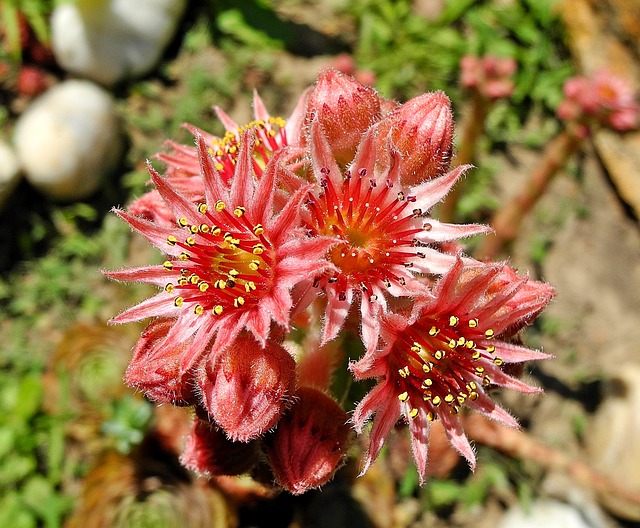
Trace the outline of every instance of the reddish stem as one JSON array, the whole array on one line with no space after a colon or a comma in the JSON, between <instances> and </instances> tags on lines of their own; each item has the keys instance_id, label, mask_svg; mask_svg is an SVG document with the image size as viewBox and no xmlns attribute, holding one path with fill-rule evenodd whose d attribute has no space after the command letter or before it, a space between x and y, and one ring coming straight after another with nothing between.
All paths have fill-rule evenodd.
<instances>
[{"instance_id":1,"label":"reddish stem","mask_svg":"<svg viewBox=\"0 0 640 528\"><path fill-rule=\"evenodd\" d=\"M518 234L520 226L524 218L537 202L548 186L553 177L565 164L567 159L578 149L582 138L568 129L566 129L548 143L539 162L528 178L523 189L510 201L496 212L490 222L495 231L495 235L486 237L478 249L477 256L487 260L494 259L504 247L512 242Z\"/></svg>"},{"instance_id":2,"label":"reddish stem","mask_svg":"<svg viewBox=\"0 0 640 528\"><path fill-rule=\"evenodd\" d=\"M472 163L475 159L477 142L484 130L484 123L491 101L484 97L476 91L474 91L469 111L463 122L460 138L458 150L456 154L456 165L459 166ZM455 187L449 193L439 208L439 219L446 222L450 222L454 220L456 208L461 195L463 185L463 181L459 181Z\"/></svg>"}]
</instances>

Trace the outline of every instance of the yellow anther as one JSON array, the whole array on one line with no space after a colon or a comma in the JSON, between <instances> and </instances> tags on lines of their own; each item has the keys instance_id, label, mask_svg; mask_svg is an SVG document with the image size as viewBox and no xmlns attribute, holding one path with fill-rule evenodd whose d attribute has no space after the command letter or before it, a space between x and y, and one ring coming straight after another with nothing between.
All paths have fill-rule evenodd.
<instances>
[{"instance_id":1,"label":"yellow anther","mask_svg":"<svg viewBox=\"0 0 640 528\"><path fill-rule=\"evenodd\" d=\"M206 292L209 287L209 283L202 281L198 286L198 287L201 292Z\"/></svg>"},{"instance_id":2,"label":"yellow anther","mask_svg":"<svg viewBox=\"0 0 640 528\"><path fill-rule=\"evenodd\" d=\"M434 421L436 417L434 413L432 412L428 412L426 416L427 420L431 422L432 421Z\"/></svg>"},{"instance_id":3,"label":"yellow anther","mask_svg":"<svg viewBox=\"0 0 640 528\"><path fill-rule=\"evenodd\" d=\"M216 305L212 310L213 314L218 316L222 314L223 312L223 307L220 305Z\"/></svg>"},{"instance_id":4,"label":"yellow anther","mask_svg":"<svg viewBox=\"0 0 640 528\"><path fill-rule=\"evenodd\" d=\"M443 350L437 350L434 354L435 359L440 360L442 360L445 356L445 351Z\"/></svg>"},{"instance_id":5,"label":"yellow anther","mask_svg":"<svg viewBox=\"0 0 640 528\"><path fill-rule=\"evenodd\" d=\"M249 264L249 268L254 271L258 270L260 266L260 261L256 260L252 260Z\"/></svg>"},{"instance_id":6,"label":"yellow anther","mask_svg":"<svg viewBox=\"0 0 640 528\"><path fill-rule=\"evenodd\" d=\"M423 395L423 400L426 401L430 401L432 397L432 394L429 392L424 392Z\"/></svg>"},{"instance_id":7,"label":"yellow anther","mask_svg":"<svg viewBox=\"0 0 640 528\"><path fill-rule=\"evenodd\" d=\"M486 348L486 349L488 353L494 353L496 349L497 348L493 345L491 345Z\"/></svg>"},{"instance_id":8,"label":"yellow anther","mask_svg":"<svg viewBox=\"0 0 640 528\"><path fill-rule=\"evenodd\" d=\"M196 274L192 274L189 278L188 276L189 281L194 285L198 284L200 280L200 277Z\"/></svg>"},{"instance_id":9,"label":"yellow anther","mask_svg":"<svg viewBox=\"0 0 640 528\"><path fill-rule=\"evenodd\" d=\"M423 224L423 230L429 232L427 231L431 231L433 227L431 223L427 223Z\"/></svg>"},{"instance_id":10,"label":"yellow anther","mask_svg":"<svg viewBox=\"0 0 640 528\"><path fill-rule=\"evenodd\" d=\"M422 368L422 370L426 373L432 372L431 371L431 364L429 363L423 363Z\"/></svg>"},{"instance_id":11,"label":"yellow anther","mask_svg":"<svg viewBox=\"0 0 640 528\"><path fill-rule=\"evenodd\" d=\"M215 206L216 211L221 212L225 209L226 205L222 200L220 200L216 201L214 208Z\"/></svg>"},{"instance_id":12,"label":"yellow anther","mask_svg":"<svg viewBox=\"0 0 640 528\"><path fill-rule=\"evenodd\" d=\"M472 357L473 360L478 360L481 356L481 352L477 350L475 350L471 357Z\"/></svg>"},{"instance_id":13,"label":"yellow anther","mask_svg":"<svg viewBox=\"0 0 640 528\"><path fill-rule=\"evenodd\" d=\"M201 203L203 204L199 204L197 208L198 210L201 214L205 214L207 212L208 208L207 204L205 203Z\"/></svg>"},{"instance_id":14,"label":"yellow anther","mask_svg":"<svg viewBox=\"0 0 640 528\"><path fill-rule=\"evenodd\" d=\"M173 292L175 288L174 284L170 283L167 283L169 284L166 284L164 289L167 293L171 293Z\"/></svg>"},{"instance_id":15,"label":"yellow anther","mask_svg":"<svg viewBox=\"0 0 640 528\"><path fill-rule=\"evenodd\" d=\"M177 243L177 240L175 236L171 235L170 234L167 238L167 244L173 246Z\"/></svg>"},{"instance_id":16,"label":"yellow anther","mask_svg":"<svg viewBox=\"0 0 640 528\"><path fill-rule=\"evenodd\" d=\"M398 395L398 399L402 402L406 402L407 401L409 397L408 392L404 392Z\"/></svg>"},{"instance_id":17,"label":"yellow anther","mask_svg":"<svg viewBox=\"0 0 640 528\"><path fill-rule=\"evenodd\" d=\"M185 241L186 245L192 247L195 245L195 241L196 242L194 237L188 237Z\"/></svg>"},{"instance_id":18,"label":"yellow anther","mask_svg":"<svg viewBox=\"0 0 640 528\"><path fill-rule=\"evenodd\" d=\"M181 261L188 261L190 258L189 254L183 252L179 255L178 259Z\"/></svg>"},{"instance_id":19,"label":"yellow anther","mask_svg":"<svg viewBox=\"0 0 640 528\"><path fill-rule=\"evenodd\" d=\"M445 396L444 401L449 404L453 403L454 399L455 399L453 395L449 393Z\"/></svg>"},{"instance_id":20,"label":"yellow anther","mask_svg":"<svg viewBox=\"0 0 640 528\"><path fill-rule=\"evenodd\" d=\"M411 351L415 353L419 353L423 351L423 349L421 345L419 343L415 342L411 348Z\"/></svg>"},{"instance_id":21,"label":"yellow anther","mask_svg":"<svg viewBox=\"0 0 640 528\"><path fill-rule=\"evenodd\" d=\"M470 381L468 385L472 391L477 389L477 385L474 381Z\"/></svg>"},{"instance_id":22,"label":"yellow anther","mask_svg":"<svg viewBox=\"0 0 640 528\"><path fill-rule=\"evenodd\" d=\"M440 405L442 400L441 400L440 396L437 396L437 395L432 398L431 403L436 407Z\"/></svg>"},{"instance_id":23,"label":"yellow anther","mask_svg":"<svg viewBox=\"0 0 640 528\"><path fill-rule=\"evenodd\" d=\"M210 232L210 228L206 223L205 225L204 223L200 225L200 228L199 228L202 233L208 234Z\"/></svg>"},{"instance_id":24,"label":"yellow anther","mask_svg":"<svg viewBox=\"0 0 640 528\"><path fill-rule=\"evenodd\" d=\"M256 255L260 255L263 253L264 253L265 248L264 245L260 244L258 244L254 246L252 250L252 253Z\"/></svg>"},{"instance_id":25,"label":"yellow anther","mask_svg":"<svg viewBox=\"0 0 640 528\"><path fill-rule=\"evenodd\" d=\"M245 301L243 297L239 296L234 301L234 307L239 308L237 307L241 306L245 304Z\"/></svg>"},{"instance_id":26,"label":"yellow anther","mask_svg":"<svg viewBox=\"0 0 640 528\"><path fill-rule=\"evenodd\" d=\"M232 270L229 270L228 275L232 277L237 277L239 274L238 270L234 269L230 269Z\"/></svg>"},{"instance_id":27,"label":"yellow anther","mask_svg":"<svg viewBox=\"0 0 640 528\"><path fill-rule=\"evenodd\" d=\"M418 409L416 408L412 408L409 413L409 418L411 418L412 419L416 417L418 413Z\"/></svg>"},{"instance_id":28,"label":"yellow anther","mask_svg":"<svg viewBox=\"0 0 640 528\"><path fill-rule=\"evenodd\" d=\"M464 403L466 400L467 395L463 393L461 395L457 396L457 400L460 405L464 404Z\"/></svg>"},{"instance_id":29,"label":"yellow anther","mask_svg":"<svg viewBox=\"0 0 640 528\"><path fill-rule=\"evenodd\" d=\"M214 225L213 224L211 233L215 236L219 236L221 232L221 231L220 227Z\"/></svg>"},{"instance_id":30,"label":"yellow anther","mask_svg":"<svg viewBox=\"0 0 640 528\"><path fill-rule=\"evenodd\" d=\"M458 414L461 408L461 407L457 405L453 405L451 409L451 414Z\"/></svg>"},{"instance_id":31,"label":"yellow anther","mask_svg":"<svg viewBox=\"0 0 640 528\"><path fill-rule=\"evenodd\" d=\"M183 305L184 299L183 297L176 297L174 300L174 306L176 307L180 307Z\"/></svg>"},{"instance_id":32,"label":"yellow anther","mask_svg":"<svg viewBox=\"0 0 640 528\"><path fill-rule=\"evenodd\" d=\"M482 375L484 372L485 368L481 366L477 366L475 367L475 371L478 375Z\"/></svg>"},{"instance_id":33,"label":"yellow anther","mask_svg":"<svg viewBox=\"0 0 640 528\"><path fill-rule=\"evenodd\" d=\"M458 323L459 322L459 318L453 315L449 317L449 324L451 327L455 327Z\"/></svg>"},{"instance_id":34,"label":"yellow anther","mask_svg":"<svg viewBox=\"0 0 640 528\"><path fill-rule=\"evenodd\" d=\"M464 346L466 343L466 339L462 336L458 338L457 342L457 346Z\"/></svg>"},{"instance_id":35,"label":"yellow anther","mask_svg":"<svg viewBox=\"0 0 640 528\"><path fill-rule=\"evenodd\" d=\"M491 380L488 375L483 378L483 386L485 387L491 384Z\"/></svg>"},{"instance_id":36,"label":"yellow anther","mask_svg":"<svg viewBox=\"0 0 640 528\"><path fill-rule=\"evenodd\" d=\"M421 385L422 390L423 389L426 389L432 386L433 385L433 381L431 379L427 378L426 378Z\"/></svg>"},{"instance_id":37,"label":"yellow anther","mask_svg":"<svg viewBox=\"0 0 640 528\"><path fill-rule=\"evenodd\" d=\"M234 210L234 215L238 217L239 218L243 216L246 210L246 208L241 206L237 206Z\"/></svg>"},{"instance_id":38,"label":"yellow anther","mask_svg":"<svg viewBox=\"0 0 640 528\"><path fill-rule=\"evenodd\" d=\"M245 288L247 292L248 292L256 290L256 286L254 282L252 281L248 281L247 283L246 281Z\"/></svg>"},{"instance_id":39,"label":"yellow anther","mask_svg":"<svg viewBox=\"0 0 640 528\"><path fill-rule=\"evenodd\" d=\"M477 318L474 318L470 320L469 319L468 326L471 328L475 328L477 327L479 322Z\"/></svg>"},{"instance_id":40,"label":"yellow anther","mask_svg":"<svg viewBox=\"0 0 640 528\"><path fill-rule=\"evenodd\" d=\"M498 366L502 366L503 365L503 361L502 358L498 357L495 357L493 361L494 364Z\"/></svg>"},{"instance_id":41,"label":"yellow anther","mask_svg":"<svg viewBox=\"0 0 640 528\"><path fill-rule=\"evenodd\" d=\"M189 225L189 224L188 220L184 217L181 217L178 221L178 225L181 227L185 227Z\"/></svg>"},{"instance_id":42,"label":"yellow anther","mask_svg":"<svg viewBox=\"0 0 640 528\"><path fill-rule=\"evenodd\" d=\"M433 337L434 336L435 336L439 333L439 329L436 326L432 326L429 331L429 335Z\"/></svg>"},{"instance_id":43,"label":"yellow anther","mask_svg":"<svg viewBox=\"0 0 640 528\"><path fill-rule=\"evenodd\" d=\"M194 312L195 315L201 315L204 313L204 309L202 305L198 304L194 307L193 313Z\"/></svg>"},{"instance_id":44,"label":"yellow anther","mask_svg":"<svg viewBox=\"0 0 640 528\"><path fill-rule=\"evenodd\" d=\"M164 269L168 271L171 271L173 268L174 267L172 262L168 261L165 261L163 264Z\"/></svg>"},{"instance_id":45,"label":"yellow anther","mask_svg":"<svg viewBox=\"0 0 640 528\"><path fill-rule=\"evenodd\" d=\"M188 279L184 277L182 277L178 280L178 284L181 286L186 286L188 283Z\"/></svg>"},{"instance_id":46,"label":"yellow anther","mask_svg":"<svg viewBox=\"0 0 640 528\"><path fill-rule=\"evenodd\" d=\"M477 392L473 391L469 393L469 399L473 401L477 400L479 395L478 394Z\"/></svg>"},{"instance_id":47,"label":"yellow anther","mask_svg":"<svg viewBox=\"0 0 640 528\"><path fill-rule=\"evenodd\" d=\"M457 343L455 339L451 338L449 341L448 346L452 349L456 347Z\"/></svg>"},{"instance_id":48,"label":"yellow anther","mask_svg":"<svg viewBox=\"0 0 640 528\"><path fill-rule=\"evenodd\" d=\"M475 342L472 340L468 340L470 341L467 341L465 346L469 349L474 349L475 347Z\"/></svg>"},{"instance_id":49,"label":"yellow anther","mask_svg":"<svg viewBox=\"0 0 640 528\"><path fill-rule=\"evenodd\" d=\"M490 339L494 337L494 331L491 329L487 329L485 332L485 337L488 339Z\"/></svg>"},{"instance_id":50,"label":"yellow anther","mask_svg":"<svg viewBox=\"0 0 640 528\"><path fill-rule=\"evenodd\" d=\"M262 225L263 224L257 224L253 229L254 234L258 236L264 233L264 229Z\"/></svg>"},{"instance_id":51,"label":"yellow anther","mask_svg":"<svg viewBox=\"0 0 640 528\"><path fill-rule=\"evenodd\" d=\"M222 280L223 279L219 279L214 282L214 288L221 289L225 289L226 287L226 281Z\"/></svg>"},{"instance_id":52,"label":"yellow anther","mask_svg":"<svg viewBox=\"0 0 640 528\"><path fill-rule=\"evenodd\" d=\"M410 373L409 368L408 366L404 366L404 367L398 370L398 374L403 378L406 378Z\"/></svg>"}]
</instances>

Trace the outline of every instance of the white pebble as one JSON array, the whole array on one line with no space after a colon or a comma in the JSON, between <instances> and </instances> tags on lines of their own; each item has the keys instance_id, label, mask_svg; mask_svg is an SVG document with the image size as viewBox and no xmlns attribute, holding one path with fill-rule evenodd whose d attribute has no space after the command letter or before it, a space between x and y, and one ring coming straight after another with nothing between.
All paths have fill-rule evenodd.
<instances>
[{"instance_id":1,"label":"white pebble","mask_svg":"<svg viewBox=\"0 0 640 528\"><path fill-rule=\"evenodd\" d=\"M0 138L0 211L19 182L22 176L18 159L14 151L8 143Z\"/></svg>"},{"instance_id":2,"label":"white pebble","mask_svg":"<svg viewBox=\"0 0 640 528\"><path fill-rule=\"evenodd\" d=\"M52 46L57 62L68 71L106 85L110 85L127 78L137 77L148 73L156 63L174 34L186 5L186 0L80 0L61 4L54 10L51 20L51 34Z\"/></svg>"},{"instance_id":3,"label":"white pebble","mask_svg":"<svg viewBox=\"0 0 640 528\"><path fill-rule=\"evenodd\" d=\"M498 524L498 528L596 528L585 519L578 510L568 504L553 500L540 500L532 503L526 510L518 506L509 509Z\"/></svg>"},{"instance_id":4,"label":"white pebble","mask_svg":"<svg viewBox=\"0 0 640 528\"><path fill-rule=\"evenodd\" d=\"M123 143L118 128L118 121L113 100L105 90L88 81L69 80L54 87L39 98L21 115L16 124L14 138L18 158L24 170L26 179L36 188L44 194L55 199L70 200L85 198L97 190L105 175L113 171L121 156Z\"/></svg>"}]
</instances>

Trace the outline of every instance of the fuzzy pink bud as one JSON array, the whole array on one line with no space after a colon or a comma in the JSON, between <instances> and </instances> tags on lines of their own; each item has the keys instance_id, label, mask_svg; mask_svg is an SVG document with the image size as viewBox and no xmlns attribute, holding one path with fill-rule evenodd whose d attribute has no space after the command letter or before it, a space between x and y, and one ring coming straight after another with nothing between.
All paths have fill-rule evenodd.
<instances>
[{"instance_id":1,"label":"fuzzy pink bud","mask_svg":"<svg viewBox=\"0 0 640 528\"><path fill-rule=\"evenodd\" d=\"M271 341L267 341L264 348L251 336L243 334L217 356L214 364L208 363L199 373L198 382L207 411L232 440L245 442L257 437L276 424L285 408L290 402L295 386L295 362L290 354L280 345Z\"/></svg>"},{"instance_id":2,"label":"fuzzy pink bud","mask_svg":"<svg viewBox=\"0 0 640 528\"><path fill-rule=\"evenodd\" d=\"M191 405L195 400L193 377L192 372L180 373L180 364L182 356L188 349L190 345L190 340L178 343L166 343L165 339L173 323L173 319L156 319L143 331L133 350L133 356L125 375L125 380L127 384L140 390L150 399L159 403L170 403L176 405Z\"/></svg>"},{"instance_id":3,"label":"fuzzy pink bud","mask_svg":"<svg viewBox=\"0 0 640 528\"><path fill-rule=\"evenodd\" d=\"M354 79L333 69L326 69L319 74L317 82L309 97L306 121L309 125L314 118L318 119L329 142L332 152L338 163L345 165L353 159L362 135L373 123L380 119L380 98L375 90L358 82Z\"/></svg>"},{"instance_id":4,"label":"fuzzy pink bud","mask_svg":"<svg viewBox=\"0 0 640 528\"><path fill-rule=\"evenodd\" d=\"M333 399L317 389L306 387L299 389L297 393L298 401L280 421L274 433L265 438L265 449L271 466L280 485L295 495L322 485L331 479L344 460L351 436L351 429L348 423L348 415Z\"/></svg>"},{"instance_id":5,"label":"fuzzy pink bud","mask_svg":"<svg viewBox=\"0 0 640 528\"><path fill-rule=\"evenodd\" d=\"M386 119L380 125L380 140L384 141L384 132L389 129L388 136L392 147L400 154L402 162L402 184L413 185L439 176L448 171L451 162L452 144L454 128L452 111L449 98L442 91L423 94L414 98L399 107Z\"/></svg>"},{"instance_id":6,"label":"fuzzy pink bud","mask_svg":"<svg viewBox=\"0 0 640 528\"><path fill-rule=\"evenodd\" d=\"M259 451L255 442L245 443L231 441L222 430L208 421L196 418L186 441L185 449L180 459L183 465L197 473L208 477L222 475L237 475L248 472L258 460Z\"/></svg>"}]
</instances>

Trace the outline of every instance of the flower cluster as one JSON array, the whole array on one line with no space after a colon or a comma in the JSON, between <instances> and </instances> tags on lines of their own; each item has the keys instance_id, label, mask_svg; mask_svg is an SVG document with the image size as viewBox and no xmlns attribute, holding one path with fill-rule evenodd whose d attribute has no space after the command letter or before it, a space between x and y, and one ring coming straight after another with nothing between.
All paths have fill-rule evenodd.
<instances>
[{"instance_id":1,"label":"flower cluster","mask_svg":"<svg viewBox=\"0 0 640 528\"><path fill-rule=\"evenodd\" d=\"M536 317L554 295L551 286L518 275L505 263L483 263L463 255L460 239L488 232L487 226L447 224L429 214L469 167L450 169L454 123L449 100L442 92L427 93L400 105L381 97L375 90L333 70L326 70L301 98L288 121L270 116L257 94L254 99L255 121L240 127L219 108L215 108L227 131L222 139L190 126L196 147L169 143L169 152L157 156L168 165L164 177L149 167L154 189L116 214L167 256L164 264L105 272L110 278L156 284L159 293L113 318L115 324L152 318L136 346L125 380L156 402L194 407L195 419L182 459L185 465L204 475L239 474L268 466L275 482L294 494L325 484L344 461L355 429L359 434L374 416L364 471L376 457L390 429L400 420L408 423L421 480L425 473L430 422L440 419L453 446L474 465L475 457L456 416L467 406L513 427L518 423L488 397L491 386L502 386L529 393L538 390L511 376L503 365L547 357L517 344L513 336ZM355 379L378 382L350 416L329 392L333 371L347 361ZM346 334L357 336L362 346L348 348Z\"/></svg>"},{"instance_id":2,"label":"flower cluster","mask_svg":"<svg viewBox=\"0 0 640 528\"><path fill-rule=\"evenodd\" d=\"M475 90L484 98L492 100L506 98L511 95L515 87L511 78L515 74L517 67L516 61L511 58L502 58L491 55L481 57L477 57L470 55L465 55L460 61L461 73L460 82L465 88Z\"/></svg>"},{"instance_id":3,"label":"flower cluster","mask_svg":"<svg viewBox=\"0 0 640 528\"><path fill-rule=\"evenodd\" d=\"M601 69L590 77L580 76L572 77L566 81L563 89L564 97L557 110L558 117L573 124L581 135L586 135L590 127L595 124L623 132L637 128L638 124L639 107L635 99L635 95L632 88L626 80Z\"/></svg>"}]
</instances>

